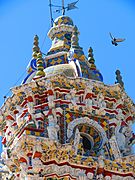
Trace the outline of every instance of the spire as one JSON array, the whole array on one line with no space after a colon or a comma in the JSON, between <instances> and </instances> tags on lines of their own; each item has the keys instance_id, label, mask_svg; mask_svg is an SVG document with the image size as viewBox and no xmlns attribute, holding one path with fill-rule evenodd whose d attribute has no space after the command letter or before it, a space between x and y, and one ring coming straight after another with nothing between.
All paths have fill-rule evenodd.
<instances>
[{"instance_id":1,"label":"spire","mask_svg":"<svg viewBox=\"0 0 135 180\"><path fill-rule=\"evenodd\" d=\"M40 50L38 44L39 44L38 39L39 39L37 35L34 36L34 37L33 50L32 48L33 54L32 55L35 60L37 58L37 54L39 51Z\"/></svg>"},{"instance_id":2,"label":"spire","mask_svg":"<svg viewBox=\"0 0 135 180\"><path fill-rule=\"evenodd\" d=\"M91 46L88 51L88 61L90 64L90 69L95 70L96 70L95 59L94 60L93 50Z\"/></svg>"},{"instance_id":3,"label":"spire","mask_svg":"<svg viewBox=\"0 0 135 180\"><path fill-rule=\"evenodd\" d=\"M42 54L40 51L37 55L37 63L36 61L37 65L37 71L36 76L39 76L44 77L45 75L43 61Z\"/></svg>"},{"instance_id":4,"label":"spire","mask_svg":"<svg viewBox=\"0 0 135 180\"><path fill-rule=\"evenodd\" d=\"M36 58L37 71L36 76L45 76L45 74L43 70L44 70L43 62L42 53L41 54L40 49L38 45L40 43L38 41L39 39L37 35L35 35L34 40L33 47L32 51L33 49L33 54L32 55L35 60Z\"/></svg>"},{"instance_id":5,"label":"spire","mask_svg":"<svg viewBox=\"0 0 135 180\"><path fill-rule=\"evenodd\" d=\"M121 86L122 87L124 88L124 82L123 82L120 70L116 70L115 75L116 73L116 80L118 80L114 83L119 83Z\"/></svg>"},{"instance_id":6,"label":"spire","mask_svg":"<svg viewBox=\"0 0 135 180\"><path fill-rule=\"evenodd\" d=\"M74 26L71 40L71 46L74 48L78 48L79 46L79 42L78 44L79 38L78 39L79 32L77 26Z\"/></svg>"}]
</instances>

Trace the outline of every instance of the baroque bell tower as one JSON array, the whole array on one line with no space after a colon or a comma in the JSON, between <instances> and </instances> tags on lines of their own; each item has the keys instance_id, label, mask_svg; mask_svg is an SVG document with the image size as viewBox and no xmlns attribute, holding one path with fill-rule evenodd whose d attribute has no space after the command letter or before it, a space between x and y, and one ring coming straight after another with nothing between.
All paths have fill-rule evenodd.
<instances>
[{"instance_id":1,"label":"baroque bell tower","mask_svg":"<svg viewBox=\"0 0 135 180\"><path fill-rule=\"evenodd\" d=\"M116 71L116 76L117 82L113 85L104 85L102 73L96 68L94 55L92 47L89 48L87 58L84 54L83 48L79 44L79 31L70 17L63 15L56 19L48 33L48 35L52 42L52 44L48 52L43 56L39 46L39 39L37 35L34 38L32 53L32 58L27 69L28 73L20 86L13 87L11 97L7 98L5 102L1 108L0 123L2 133L3 153L2 151L3 166L6 170L2 174L2 178L8 179L21 180L25 179L32 180L37 179L54 180L88 180L99 179L114 180L118 179L131 180L135 179L135 157L132 153L132 146L135 141L135 136L132 131L132 125L135 119L135 105L125 91L121 75L119 70Z\"/></svg>"}]
</instances>

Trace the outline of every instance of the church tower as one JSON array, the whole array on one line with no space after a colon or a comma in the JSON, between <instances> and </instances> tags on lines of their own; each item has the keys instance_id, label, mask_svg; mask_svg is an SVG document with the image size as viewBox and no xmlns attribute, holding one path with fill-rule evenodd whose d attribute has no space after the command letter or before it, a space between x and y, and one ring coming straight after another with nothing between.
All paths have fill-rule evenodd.
<instances>
[{"instance_id":1,"label":"church tower","mask_svg":"<svg viewBox=\"0 0 135 180\"><path fill-rule=\"evenodd\" d=\"M135 176L135 157L132 153L132 146L135 141L135 136L132 131L132 125L135 119L135 107L133 102L124 90L124 84L119 70L116 71L116 76L117 82L112 86L104 84L102 75L96 66L92 47L89 48L88 55L84 55L83 49L79 44L79 30L70 17L64 15L59 17L54 21L53 25L48 33L48 35L52 42L52 45L44 57L39 46L39 39L37 35L34 38L32 53L32 58L27 69L28 74L21 85L13 88L11 97L7 98L1 109L0 120L3 148L2 157L6 173L2 174L3 179L24 180L43 180L92 180L97 179L114 180L118 179L127 180L134 180Z\"/></svg>"}]
</instances>

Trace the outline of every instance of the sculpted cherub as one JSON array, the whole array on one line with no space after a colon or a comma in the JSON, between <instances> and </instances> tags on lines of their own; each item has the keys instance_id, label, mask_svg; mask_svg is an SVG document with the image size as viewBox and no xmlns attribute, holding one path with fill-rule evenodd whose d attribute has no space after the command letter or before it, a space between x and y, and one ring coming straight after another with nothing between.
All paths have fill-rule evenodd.
<instances>
[{"instance_id":1,"label":"sculpted cherub","mask_svg":"<svg viewBox=\"0 0 135 180\"><path fill-rule=\"evenodd\" d=\"M92 93L93 86L90 84L87 85L89 86L86 86L84 94L83 100L86 105L86 109L89 109L90 110L93 104Z\"/></svg>"}]
</instances>

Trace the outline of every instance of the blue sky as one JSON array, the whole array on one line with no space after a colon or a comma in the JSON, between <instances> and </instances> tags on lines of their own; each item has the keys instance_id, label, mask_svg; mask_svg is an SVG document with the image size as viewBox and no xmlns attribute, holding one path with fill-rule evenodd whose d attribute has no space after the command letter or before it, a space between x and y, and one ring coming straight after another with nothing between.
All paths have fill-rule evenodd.
<instances>
[{"instance_id":1,"label":"blue sky","mask_svg":"<svg viewBox=\"0 0 135 180\"><path fill-rule=\"evenodd\" d=\"M77 6L79 8L72 11L68 11L66 15L70 16L78 27L80 32L80 46L83 47L86 57L87 55L87 50L91 45L93 48L97 67L103 75L105 84L114 84L115 80L115 73L116 69L120 69L125 85L125 89L128 94L133 100L135 103L135 90L134 92L135 84L135 49L134 45L135 41L135 4L133 0L79 0ZM47 36L47 32L50 27L48 0L0 0L0 61L1 65L0 76L0 105L2 105L4 95L10 95L9 92L10 88L21 83L25 76L26 68L32 56L32 50L33 38L36 33L39 37L40 47L45 54L49 48L51 42ZM110 32L115 36L125 38L127 39L117 47L113 46L110 41L109 32ZM52 0L52 4L61 5L61 0ZM76 0L65 0L65 5L74 1ZM61 14L53 13L54 19Z\"/></svg>"}]
</instances>

